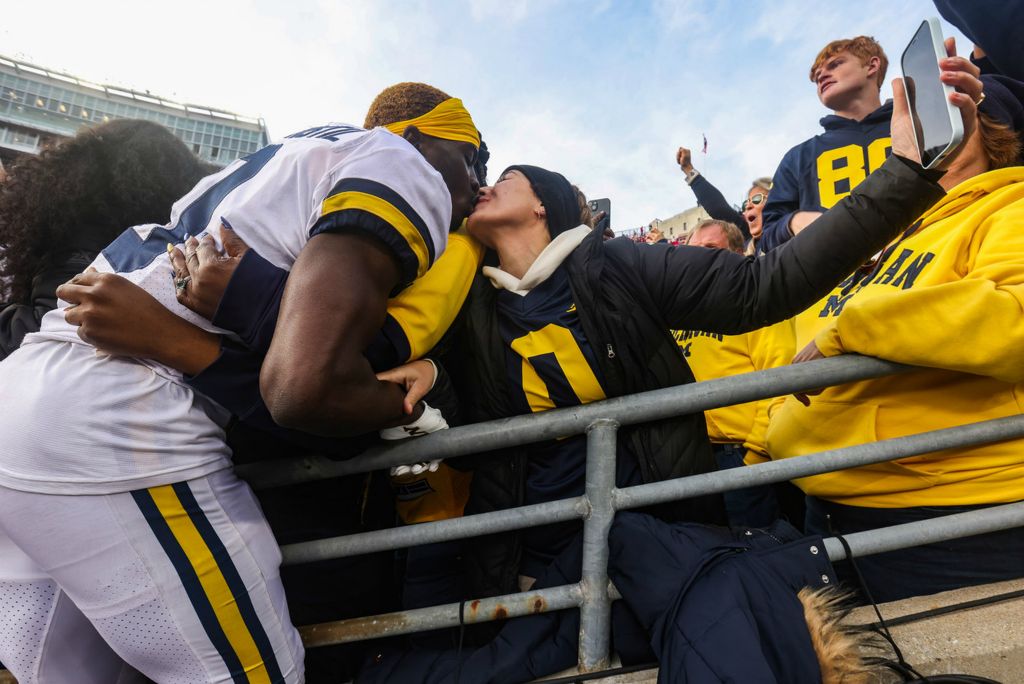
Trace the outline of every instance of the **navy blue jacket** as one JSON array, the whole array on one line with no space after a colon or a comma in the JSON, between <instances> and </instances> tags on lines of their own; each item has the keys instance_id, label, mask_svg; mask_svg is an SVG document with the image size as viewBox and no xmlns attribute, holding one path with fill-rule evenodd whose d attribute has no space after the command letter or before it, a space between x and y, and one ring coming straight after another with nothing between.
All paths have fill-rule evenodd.
<instances>
[{"instance_id":1,"label":"navy blue jacket","mask_svg":"<svg viewBox=\"0 0 1024 684\"><path fill-rule=\"evenodd\" d=\"M1020 33L1024 22L1024 2L1003 0L933 0L942 17L958 28L970 39L985 51L988 61L1002 74L1024 82L1024 43L1021 39Z\"/></svg>"},{"instance_id":2,"label":"navy blue jacket","mask_svg":"<svg viewBox=\"0 0 1024 684\"><path fill-rule=\"evenodd\" d=\"M356 679L357 684L412 682L419 684L449 684L458 680L459 684L516 684L551 675L574 666L578 659L579 611L567 610L512 619L505 623L495 638L485 645L474 648L468 646L460 653L454 649L440 650L383 650L364 667ZM655 658L648 645L647 635L625 603L620 601L612 606L612 646L625 665L652 663ZM576 583L581 579L582 535L578 535L535 582L534 589L541 589ZM461 659L461 672L456 676Z\"/></svg>"},{"instance_id":3,"label":"navy blue jacket","mask_svg":"<svg viewBox=\"0 0 1024 684\"><path fill-rule=\"evenodd\" d=\"M888 101L861 121L830 115L820 119L824 132L790 149L783 158L773 177L773 185L762 215L763 232L759 244L760 249L766 252L779 246L793 237L788 227L792 215L799 211L826 211L844 197L869 174L881 166L891 149L890 137L891 101Z\"/></svg>"},{"instance_id":4,"label":"navy blue jacket","mask_svg":"<svg viewBox=\"0 0 1024 684\"><path fill-rule=\"evenodd\" d=\"M836 578L820 537L803 537L789 524L779 520L767 529L731 529L684 523L668 524L645 514L620 512L611 528L609 574L628 606L650 635L651 645L659 662L659 684L682 682L689 684L821 682L821 672L797 594L803 587L835 586Z\"/></svg>"},{"instance_id":5,"label":"navy blue jacket","mask_svg":"<svg viewBox=\"0 0 1024 684\"><path fill-rule=\"evenodd\" d=\"M722 682L814 684L822 679L797 592L804 587L834 586L836 578L820 537L801 538L796 530L781 520L765 530L730 529L687 523L668 524L646 514L626 512L618 514L611 530L609 574L625 599L612 605L612 644L626 664L659 661L659 683L716 684ZM458 653L454 650L383 650L363 669L356 681L360 684L415 681L424 684L454 683L461 659L460 684L510 684L529 681L569 668L576 663L579 612L565 611L510 620L490 644ZM578 538L537 581L537 589L577 582L580 576L581 548ZM639 641L649 637L652 653Z\"/></svg>"}]
</instances>

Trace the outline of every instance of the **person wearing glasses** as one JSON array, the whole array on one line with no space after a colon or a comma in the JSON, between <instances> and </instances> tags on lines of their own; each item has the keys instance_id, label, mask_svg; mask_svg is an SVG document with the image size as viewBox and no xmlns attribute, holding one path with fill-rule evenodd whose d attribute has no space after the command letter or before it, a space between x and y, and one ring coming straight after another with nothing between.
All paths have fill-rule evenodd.
<instances>
[{"instance_id":1,"label":"person wearing glasses","mask_svg":"<svg viewBox=\"0 0 1024 684\"><path fill-rule=\"evenodd\" d=\"M676 153L676 160L685 175L685 180L694 192L698 202L713 219L730 223L739 228L745 241L744 255L754 255L759 253L759 242L762 231L762 222L761 215L772 185L772 179L768 177L756 178L741 202L739 212L725 199L724 195L693 166L691 151L681 146Z\"/></svg>"}]
</instances>

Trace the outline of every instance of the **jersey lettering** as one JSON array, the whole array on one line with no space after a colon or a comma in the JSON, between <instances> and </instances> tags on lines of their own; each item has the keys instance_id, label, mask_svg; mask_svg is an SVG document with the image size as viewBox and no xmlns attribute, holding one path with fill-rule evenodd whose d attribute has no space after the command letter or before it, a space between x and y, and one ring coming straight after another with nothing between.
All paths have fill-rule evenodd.
<instances>
[{"instance_id":1,"label":"jersey lettering","mask_svg":"<svg viewBox=\"0 0 1024 684\"><path fill-rule=\"evenodd\" d=\"M874 281L875 284L889 284L897 275L909 256L913 253L911 249L903 249L899 255L893 261L884 272L877 277Z\"/></svg>"},{"instance_id":2,"label":"jersey lettering","mask_svg":"<svg viewBox=\"0 0 1024 684\"><path fill-rule=\"evenodd\" d=\"M197 236L208 226L216 207L235 189L255 176L274 156L282 145L278 144L265 147L244 158L241 165L208 189L181 213L176 224L170 230L162 226L153 228L144 240L135 230L130 227L103 251L104 256L115 272L126 273L146 267L158 256L166 253L166 245L184 242L186 234Z\"/></svg>"},{"instance_id":3,"label":"jersey lettering","mask_svg":"<svg viewBox=\"0 0 1024 684\"><path fill-rule=\"evenodd\" d=\"M825 303L824 307L819 313L819 318L825 318L831 316L837 316L841 313L845 303L851 299L853 295L853 293L841 296L833 294L829 296Z\"/></svg>"},{"instance_id":4,"label":"jersey lettering","mask_svg":"<svg viewBox=\"0 0 1024 684\"><path fill-rule=\"evenodd\" d=\"M891 147L891 138L885 137L874 140L867 148L854 144L825 151L820 154L816 162L820 205L828 210L845 197L872 172L883 164Z\"/></svg>"},{"instance_id":5,"label":"jersey lettering","mask_svg":"<svg viewBox=\"0 0 1024 684\"><path fill-rule=\"evenodd\" d=\"M353 126L341 124L339 125L327 125L314 127L286 136L286 138L314 138L325 139L333 142L338 140L341 136L352 133L361 132L364 130Z\"/></svg>"},{"instance_id":6,"label":"jersey lettering","mask_svg":"<svg viewBox=\"0 0 1024 684\"><path fill-rule=\"evenodd\" d=\"M545 355L553 355L572 391L581 404L606 398L603 389L570 330L554 324L548 324L539 331L531 332L511 342L511 349L522 358L522 386L531 411L536 412L548 410L555 407L547 384L539 375L530 359Z\"/></svg>"},{"instance_id":7,"label":"jersey lettering","mask_svg":"<svg viewBox=\"0 0 1024 684\"><path fill-rule=\"evenodd\" d=\"M936 255L929 252L924 254L917 256L911 264L893 281L892 286L904 289L910 289L921 272Z\"/></svg>"}]
</instances>

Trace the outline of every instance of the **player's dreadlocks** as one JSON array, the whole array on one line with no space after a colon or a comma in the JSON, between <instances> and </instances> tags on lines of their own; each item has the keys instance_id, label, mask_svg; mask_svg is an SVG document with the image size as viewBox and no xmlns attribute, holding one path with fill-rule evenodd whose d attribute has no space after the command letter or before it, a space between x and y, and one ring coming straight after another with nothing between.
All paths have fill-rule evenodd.
<instances>
[{"instance_id":1,"label":"player's dreadlocks","mask_svg":"<svg viewBox=\"0 0 1024 684\"><path fill-rule=\"evenodd\" d=\"M404 82L386 88L376 97L370 106L364 124L367 129L416 118L432 110L444 101L450 99L449 95L432 86L417 82Z\"/></svg>"}]
</instances>

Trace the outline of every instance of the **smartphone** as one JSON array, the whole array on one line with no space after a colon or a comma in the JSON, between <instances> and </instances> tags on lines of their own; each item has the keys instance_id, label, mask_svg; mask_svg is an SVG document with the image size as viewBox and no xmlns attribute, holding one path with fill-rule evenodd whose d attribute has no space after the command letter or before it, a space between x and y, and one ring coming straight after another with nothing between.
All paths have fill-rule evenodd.
<instances>
[{"instance_id":1,"label":"smartphone","mask_svg":"<svg viewBox=\"0 0 1024 684\"><path fill-rule=\"evenodd\" d=\"M592 215L596 216L601 211L605 212L605 217L601 223L604 229L610 228L611 224L611 217L610 198L601 198L594 200L590 200L589 205Z\"/></svg>"},{"instance_id":2,"label":"smartphone","mask_svg":"<svg viewBox=\"0 0 1024 684\"><path fill-rule=\"evenodd\" d=\"M954 92L954 88L940 81L939 61L946 57L940 26L937 18L930 18L923 21L904 51L901 60L905 92L913 126L917 148L924 168L932 169L958 147L963 139L963 123L960 111L949 102L949 95Z\"/></svg>"}]
</instances>

